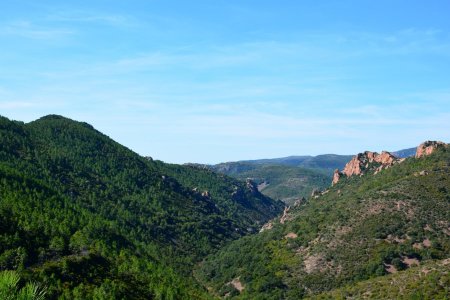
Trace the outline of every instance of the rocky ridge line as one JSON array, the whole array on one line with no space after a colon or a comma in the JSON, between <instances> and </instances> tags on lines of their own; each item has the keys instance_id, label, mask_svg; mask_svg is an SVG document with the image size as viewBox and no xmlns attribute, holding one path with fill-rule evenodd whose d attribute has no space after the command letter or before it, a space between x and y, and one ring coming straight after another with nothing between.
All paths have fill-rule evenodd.
<instances>
[{"instance_id":1,"label":"rocky ridge line","mask_svg":"<svg viewBox=\"0 0 450 300\"><path fill-rule=\"evenodd\" d=\"M356 155L347 163L341 172L337 168L334 172L332 182L332 186L336 185L342 177L350 177L356 175L363 176L368 171L374 171L375 174L396 164L403 162L406 158L398 158L389 152L387 151L382 151L380 155L376 152L366 151ZM418 158L429 155L437 149L441 147L447 147L446 143L438 141L426 141L417 147L415 157Z\"/></svg>"}]
</instances>

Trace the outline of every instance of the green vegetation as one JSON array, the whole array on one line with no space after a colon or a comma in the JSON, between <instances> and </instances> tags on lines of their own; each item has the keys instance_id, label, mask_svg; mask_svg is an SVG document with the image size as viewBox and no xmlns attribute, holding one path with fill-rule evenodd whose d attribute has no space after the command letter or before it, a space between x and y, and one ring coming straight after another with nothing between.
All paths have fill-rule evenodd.
<instances>
[{"instance_id":1,"label":"green vegetation","mask_svg":"<svg viewBox=\"0 0 450 300\"><path fill-rule=\"evenodd\" d=\"M290 205L299 199L305 198L310 196L313 190L321 190L327 187L332 179L332 171L327 169L298 167L285 164L275 164L270 160L260 162L239 162L225 163L209 167L216 172L232 176L242 181L248 178L252 179L258 185L261 192L271 198L281 200Z\"/></svg>"},{"instance_id":2,"label":"green vegetation","mask_svg":"<svg viewBox=\"0 0 450 300\"><path fill-rule=\"evenodd\" d=\"M242 179L250 177L256 182L239 180L201 166L173 165L141 157L110 139L85 123L76 122L59 116L48 116L27 124L0 117L0 299L189 299L209 299L224 297L245 299L354 298L391 298L438 299L448 297L450 244L450 148L444 148L422 159L409 158L399 164L375 174L345 178L321 195L295 205L281 218L273 219L281 214L284 204L260 193L256 184L269 183L263 190L267 194L292 200L310 193L312 188L329 186L329 177L322 167L330 164L330 156L316 157L314 170L285 164L245 163L228 164L228 173ZM272 225L259 234L252 234L269 221ZM303 165L309 158L302 158Z\"/></svg>"},{"instance_id":3,"label":"green vegetation","mask_svg":"<svg viewBox=\"0 0 450 300\"><path fill-rule=\"evenodd\" d=\"M333 171L335 169L342 169L344 165L353 157L350 155L322 154L324 155L310 156L292 156L280 158L270 159L266 159L252 160L237 162L242 163L254 165L281 165L297 167L314 168ZM234 164L232 163L226 163L217 165L218 167L227 165L228 164Z\"/></svg>"},{"instance_id":4,"label":"green vegetation","mask_svg":"<svg viewBox=\"0 0 450 300\"><path fill-rule=\"evenodd\" d=\"M227 243L259 228L258 223L262 224L280 213L284 205L249 189L246 184L225 176L213 175L197 168L169 165L144 159L87 125L58 116L48 116L27 124L0 117L0 270L14 270L26 281L35 281L47 287L47 297L51 299L185 299L208 298L207 291L198 285L192 275L193 265L206 255L212 253Z\"/></svg>"},{"instance_id":5,"label":"green vegetation","mask_svg":"<svg viewBox=\"0 0 450 300\"><path fill-rule=\"evenodd\" d=\"M260 165L253 169L238 174L234 176L242 181L249 177L259 185L262 193L274 199L279 199L289 204L293 204L296 200L309 197L313 190L322 190L329 186L331 180L331 176L323 171L310 169L306 169L301 167L295 167L279 165Z\"/></svg>"},{"instance_id":6,"label":"green vegetation","mask_svg":"<svg viewBox=\"0 0 450 300\"><path fill-rule=\"evenodd\" d=\"M428 262L420 266L414 266L407 270L386 276L378 277L364 281L312 297L309 299L391 299L447 299L450 294L450 276L449 272L450 264L450 260L433 261Z\"/></svg>"},{"instance_id":7,"label":"green vegetation","mask_svg":"<svg viewBox=\"0 0 450 300\"><path fill-rule=\"evenodd\" d=\"M44 300L46 294L45 289L42 289L38 284L29 282L24 286L20 288L19 287L20 276L14 271L4 271L0 273L0 299L7 300L13 300L17 299L22 300Z\"/></svg>"},{"instance_id":8,"label":"green vegetation","mask_svg":"<svg viewBox=\"0 0 450 300\"><path fill-rule=\"evenodd\" d=\"M450 151L448 147L421 159L409 158L402 163L376 174L367 174L361 177L355 176L343 180L320 196L290 210L284 225L276 220L273 227L259 234L245 237L230 243L218 252L204 260L196 271L196 277L218 295L244 299L296 299L316 295L333 290L337 293L365 280L384 280L386 273L398 271L398 277L403 270L410 271L415 264L426 265L434 260L444 260L450 257L449 221L450 217ZM400 295L424 295L429 298L438 298L448 292L445 288L449 274L442 272L435 276L431 275L422 281L412 281L406 284ZM378 291L381 298L396 298L396 292L386 295ZM244 289L240 292L232 284L238 280ZM369 286L362 284L355 293L363 292Z\"/></svg>"}]
</instances>

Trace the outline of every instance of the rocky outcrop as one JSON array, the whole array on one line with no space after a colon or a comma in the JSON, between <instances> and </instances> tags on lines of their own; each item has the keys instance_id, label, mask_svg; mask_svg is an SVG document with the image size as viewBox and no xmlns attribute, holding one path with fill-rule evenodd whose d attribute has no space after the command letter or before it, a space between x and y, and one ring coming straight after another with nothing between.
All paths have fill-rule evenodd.
<instances>
[{"instance_id":1,"label":"rocky outcrop","mask_svg":"<svg viewBox=\"0 0 450 300\"><path fill-rule=\"evenodd\" d=\"M254 195L258 193L259 192L257 184L254 182L249 178L247 178L246 182L246 186L249 191Z\"/></svg>"},{"instance_id":2,"label":"rocky outcrop","mask_svg":"<svg viewBox=\"0 0 450 300\"><path fill-rule=\"evenodd\" d=\"M342 173L349 177L355 175L360 175L364 173L362 172L371 166L368 164L376 163L380 164L385 167L393 165L398 159L390 153L384 150L380 155L376 152L367 151L363 153L360 153L352 158L352 160L348 163L346 165Z\"/></svg>"},{"instance_id":3,"label":"rocky outcrop","mask_svg":"<svg viewBox=\"0 0 450 300\"><path fill-rule=\"evenodd\" d=\"M322 193L320 190L314 189L311 194L311 198L318 198Z\"/></svg>"},{"instance_id":4,"label":"rocky outcrop","mask_svg":"<svg viewBox=\"0 0 450 300\"><path fill-rule=\"evenodd\" d=\"M261 228L259 232L262 232L266 230L269 230L273 228L273 221L269 221L268 223L264 224Z\"/></svg>"},{"instance_id":5,"label":"rocky outcrop","mask_svg":"<svg viewBox=\"0 0 450 300\"><path fill-rule=\"evenodd\" d=\"M380 155L376 152L366 151L364 153L360 153L355 156L347 163L342 171L335 170L333 177L332 184L333 186L337 184L343 176L350 177L356 175L361 176L370 171L376 174L382 170L390 167L395 164L403 162L406 158L399 158L386 151L382 151ZM438 141L426 141L418 146L417 148L415 157L418 158L429 155L439 148L448 146L446 143Z\"/></svg>"},{"instance_id":6,"label":"rocky outcrop","mask_svg":"<svg viewBox=\"0 0 450 300\"><path fill-rule=\"evenodd\" d=\"M384 151L380 154L376 152L366 151L364 153L360 153L356 155L347 163L342 171L336 170L335 171L333 176L332 185L337 184L343 176L350 177L355 175L362 176L366 172L370 170L375 172L375 174L384 169L388 168L393 165L402 161L404 159L399 159L394 156L390 152Z\"/></svg>"},{"instance_id":7,"label":"rocky outcrop","mask_svg":"<svg viewBox=\"0 0 450 300\"><path fill-rule=\"evenodd\" d=\"M289 216L288 213L290 209L289 205L288 207L285 207L282 217L280 219L280 223L283 224L288 220L289 220Z\"/></svg>"},{"instance_id":8,"label":"rocky outcrop","mask_svg":"<svg viewBox=\"0 0 450 300\"><path fill-rule=\"evenodd\" d=\"M302 198L295 200L294 205L292 206L297 207L301 205L301 204L305 203L306 200L303 196Z\"/></svg>"},{"instance_id":9,"label":"rocky outcrop","mask_svg":"<svg viewBox=\"0 0 450 300\"><path fill-rule=\"evenodd\" d=\"M342 173L337 169L335 169L333 176L332 182L332 186L333 186L338 183L340 179L343 175L343 173Z\"/></svg>"},{"instance_id":10,"label":"rocky outcrop","mask_svg":"<svg viewBox=\"0 0 450 300\"><path fill-rule=\"evenodd\" d=\"M447 144L443 142L439 141L425 141L424 143L420 144L417 148L415 157L418 158L429 155L435 151L436 149L447 146Z\"/></svg>"},{"instance_id":11,"label":"rocky outcrop","mask_svg":"<svg viewBox=\"0 0 450 300\"><path fill-rule=\"evenodd\" d=\"M374 157L374 161L377 162L381 163L383 165L390 165L394 164L394 162L398 160L396 157L389 152L385 151L381 151L383 152L377 156Z\"/></svg>"}]
</instances>

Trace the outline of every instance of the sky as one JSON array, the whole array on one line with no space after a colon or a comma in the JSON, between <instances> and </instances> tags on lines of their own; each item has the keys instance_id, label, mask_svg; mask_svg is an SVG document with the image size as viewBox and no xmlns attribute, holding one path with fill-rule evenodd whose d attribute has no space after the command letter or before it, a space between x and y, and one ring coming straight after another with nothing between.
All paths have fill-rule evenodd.
<instances>
[{"instance_id":1,"label":"sky","mask_svg":"<svg viewBox=\"0 0 450 300\"><path fill-rule=\"evenodd\" d=\"M0 114L11 119L28 122L48 114L57 114L88 123L120 143L140 154L173 163L197 162L204 163L329 153L352 154L364 151L398 150L415 146L426 140L450 141L450 1L380 0L340 1L248 0L134 1L47 1L2 0L0 12Z\"/></svg>"}]
</instances>

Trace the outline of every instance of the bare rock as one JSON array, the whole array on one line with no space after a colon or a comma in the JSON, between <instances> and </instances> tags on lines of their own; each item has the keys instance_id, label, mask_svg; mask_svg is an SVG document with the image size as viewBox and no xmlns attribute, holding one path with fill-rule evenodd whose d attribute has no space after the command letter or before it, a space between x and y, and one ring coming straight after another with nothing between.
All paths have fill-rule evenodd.
<instances>
[{"instance_id":1,"label":"bare rock","mask_svg":"<svg viewBox=\"0 0 450 300\"><path fill-rule=\"evenodd\" d=\"M295 200L294 205L292 206L296 207L300 206L300 205L306 201L306 200L303 196L302 198Z\"/></svg>"},{"instance_id":2,"label":"bare rock","mask_svg":"<svg viewBox=\"0 0 450 300\"><path fill-rule=\"evenodd\" d=\"M338 183L340 179L343 175L343 173L342 173L337 169L336 168L333 175L332 186L333 186Z\"/></svg>"},{"instance_id":3,"label":"bare rock","mask_svg":"<svg viewBox=\"0 0 450 300\"><path fill-rule=\"evenodd\" d=\"M236 277L238 278L234 278L230 283L233 287L241 293L245 288L243 284L241 283L240 278L241 277Z\"/></svg>"},{"instance_id":4,"label":"bare rock","mask_svg":"<svg viewBox=\"0 0 450 300\"><path fill-rule=\"evenodd\" d=\"M418 158L429 155L435 151L437 149L442 147L446 147L447 145L446 143L439 141L425 141L424 143L420 144L417 148L415 157Z\"/></svg>"},{"instance_id":5,"label":"bare rock","mask_svg":"<svg viewBox=\"0 0 450 300\"><path fill-rule=\"evenodd\" d=\"M297 233L291 232L285 235L286 240L287 239L294 239L298 237L298 235L296 234Z\"/></svg>"},{"instance_id":6,"label":"bare rock","mask_svg":"<svg viewBox=\"0 0 450 300\"><path fill-rule=\"evenodd\" d=\"M288 220L288 213L290 209L289 205L288 207L285 207L282 217L280 219L280 223L283 224Z\"/></svg>"},{"instance_id":7,"label":"bare rock","mask_svg":"<svg viewBox=\"0 0 450 300\"><path fill-rule=\"evenodd\" d=\"M339 170L335 170L333 177L332 185L336 185L343 176L350 177L355 175L362 176L364 175L366 170L369 170L374 162L376 166L372 168L375 174L376 174L382 170L386 169L395 164L404 161L397 158L389 152L383 150L380 155L378 152L365 151L354 156L345 166L342 172L339 172Z\"/></svg>"},{"instance_id":8,"label":"bare rock","mask_svg":"<svg viewBox=\"0 0 450 300\"><path fill-rule=\"evenodd\" d=\"M272 229L273 227L273 225L272 221L267 222L269 223L264 224L261 228L259 232L263 232L263 231Z\"/></svg>"}]
</instances>

